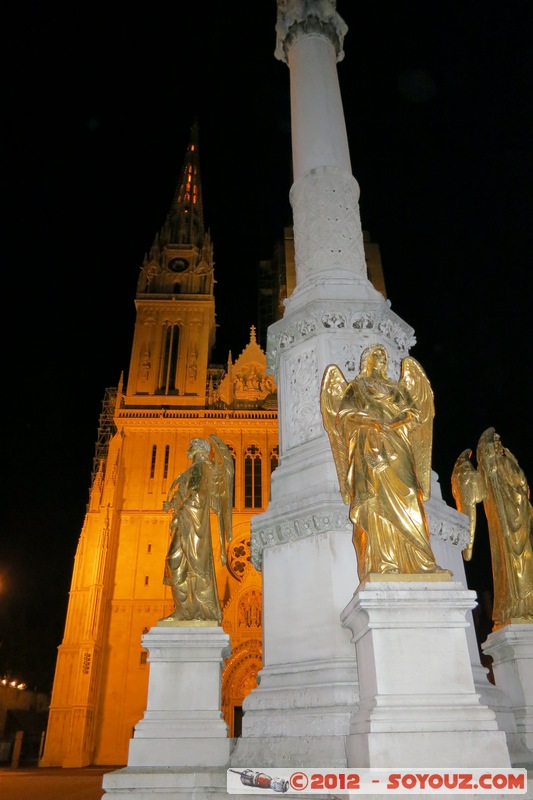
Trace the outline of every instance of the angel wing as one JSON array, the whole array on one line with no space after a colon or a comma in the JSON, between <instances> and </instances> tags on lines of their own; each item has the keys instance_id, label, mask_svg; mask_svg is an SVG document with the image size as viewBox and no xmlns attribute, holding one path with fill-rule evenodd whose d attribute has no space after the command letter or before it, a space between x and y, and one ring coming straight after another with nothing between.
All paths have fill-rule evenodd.
<instances>
[{"instance_id":1,"label":"angel wing","mask_svg":"<svg viewBox=\"0 0 533 800\"><path fill-rule=\"evenodd\" d=\"M468 547L463 550L463 557L465 561L470 561L472 557L476 525L476 504L482 501L486 496L486 492L481 474L476 469L470 461L472 453L471 449L465 449L457 459L454 465L451 478L452 492L458 511L466 514L469 519L469 528L470 534Z\"/></svg>"},{"instance_id":2,"label":"angel wing","mask_svg":"<svg viewBox=\"0 0 533 800\"><path fill-rule=\"evenodd\" d=\"M432 388L425 372L417 360L408 356L401 361L401 375L399 383L409 392L419 416L419 425L411 431L410 439L413 449L419 478L423 494L425 500L429 499L431 487L431 473L434 409L434 398Z\"/></svg>"},{"instance_id":3,"label":"angel wing","mask_svg":"<svg viewBox=\"0 0 533 800\"><path fill-rule=\"evenodd\" d=\"M336 365L330 364L325 370L322 381L320 395L320 405L324 427L328 435L335 464L342 497L346 504L350 504L350 496L346 487L346 478L348 467L348 461L346 445L336 426L337 416L341 400L348 385L341 371Z\"/></svg>"},{"instance_id":4,"label":"angel wing","mask_svg":"<svg viewBox=\"0 0 533 800\"><path fill-rule=\"evenodd\" d=\"M480 502L485 498L486 494L485 488L480 474L470 461L472 453L471 449L465 449L456 460L452 473L452 494L456 503L457 509L461 512L468 513L467 508Z\"/></svg>"},{"instance_id":5,"label":"angel wing","mask_svg":"<svg viewBox=\"0 0 533 800\"><path fill-rule=\"evenodd\" d=\"M212 446L213 454L210 484L210 501L211 507L217 515L218 521L222 563L226 565L226 554L225 541L230 542L232 538L232 515L234 472L234 463L231 453L223 441L217 435L209 435L208 438Z\"/></svg>"}]
</instances>

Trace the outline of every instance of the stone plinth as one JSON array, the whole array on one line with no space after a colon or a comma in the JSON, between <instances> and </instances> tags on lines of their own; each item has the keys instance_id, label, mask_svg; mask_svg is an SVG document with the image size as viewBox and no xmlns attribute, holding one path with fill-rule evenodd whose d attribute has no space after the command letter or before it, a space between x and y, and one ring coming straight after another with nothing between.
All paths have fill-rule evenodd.
<instances>
[{"instance_id":1,"label":"stone plinth","mask_svg":"<svg viewBox=\"0 0 533 800\"><path fill-rule=\"evenodd\" d=\"M230 796L227 792L227 771L224 767L217 770L204 769L150 768L132 768L129 767L103 775L104 800L119 798L130 800L147 800L155 795L160 799L175 800L229 800Z\"/></svg>"},{"instance_id":2,"label":"stone plinth","mask_svg":"<svg viewBox=\"0 0 533 800\"><path fill-rule=\"evenodd\" d=\"M143 719L136 725L134 738L130 741L128 767L216 767L228 764L230 749L227 727L221 712L221 671L223 660L229 653L229 636L219 627L154 627L142 638L143 646L149 651L150 673L147 706Z\"/></svg>"},{"instance_id":3,"label":"stone plinth","mask_svg":"<svg viewBox=\"0 0 533 800\"><path fill-rule=\"evenodd\" d=\"M517 732L526 748L522 764L531 768L533 764L533 624L512 623L492 632L482 646L484 652L493 658L492 667L496 686L502 689L509 701L510 708L516 720Z\"/></svg>"},{"instance_id":4,"label":"stone plinth","mask_svg":"<svg viewBox=\"0 0 533 800\"><path fill-rule=\"evenodd\" d=\"M459 582L428 580L382 580L383 576L371 576L372 580L357 592L341 615L342 624L353 632L359 675L360 701L352 716L347 745L348 766L369 767L482 767L511 766L504 733L498 730L494 712L480 703L474 685L466 634L466 614L475 604L475 593L465 589Z\"/></svg>"},{"instance_id":5,"label":"stone plinth","mask_svg":"<svg viewBox=\"0 0 533 800\"><path fill-rule=\"evenodd\" d=\"M227 726L221 714L221 670L224 658L229 655L229 637L221 627L160 627L153 628L142 637L143 646L149 651L150 673L147 706L143 719L136 725L134 736L130 743L127 767L104 775L102 784L108 798L128 796L128 800L144 800L155 793L176 800L194 797L198 800L216 800L228 797L226 789L226 774L233 740L228 738Z\"/></svg>"}]
</instances>

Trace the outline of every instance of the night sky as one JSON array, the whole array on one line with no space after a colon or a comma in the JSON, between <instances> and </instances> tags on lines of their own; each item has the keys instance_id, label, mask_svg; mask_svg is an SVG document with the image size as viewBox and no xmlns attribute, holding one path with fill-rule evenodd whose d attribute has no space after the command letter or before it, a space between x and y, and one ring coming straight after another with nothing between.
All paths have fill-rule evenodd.
<instances>
[{"instance_id":1,"label":"night sky","mask_svg":"<svg viewBox=\"0 0 533 800\"><path fill-rule=\"evenodd\" d=\"M11 9L2 105L3 324L5 441L0 541L0 669L45 690L51 688L57 647L62 639L74 555L85 512L103 393L128 369L134 322L134 299L141 262L166 216L179 176L193 118L198 117L205 222L214 242L218 333L214 361L225 363L229 348L236 357L248 342L250 325L257 323L256 277L258 260L269 258L291 215L288 195L291 184L289 69L274 58L276 1L196 2L167 5L73 7L67 12L45 6ZM388 295L394 311L415 328L417 343L411 352L426 369L435 393L434 462L445 498L452 504L450 477L455 458L492 424L533 483L530 324L533 253L533 6L529 0L511 2L339 0L337 9L348 25L344 60L338 66L354 174L360 184L362 225L380 245ZM491 584L482 524L467 579L481 593Z\"/></svg>"}]
</instances>

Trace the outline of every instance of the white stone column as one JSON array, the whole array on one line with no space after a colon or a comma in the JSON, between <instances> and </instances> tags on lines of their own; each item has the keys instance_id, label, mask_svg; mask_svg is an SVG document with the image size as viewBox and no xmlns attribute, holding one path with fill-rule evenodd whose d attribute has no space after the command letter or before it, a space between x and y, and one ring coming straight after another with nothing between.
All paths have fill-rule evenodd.
<instances>
[{"instance_id":1,"label":"white stone column","mask_svg":"<svg viewBox=\"0 0 533 800\"><path fill-rule=\"evenodd\" d=\"M329 362L339 363L349 376L357 367L363 347L376 336L396 350L395 335L406 353L411 330L390 312L389 306L367 279L358 204L359 190L351 171L344 119L336 70L346 26L330 4L312 0L304 5L290 0L278 6L278 56L290 65L291 110L295 182L290 193L294 216L296 287L286 306L284 318L269 329L267 354L270 371L277 377L280 436L280 464L272 476L271 499L267 512L252 519L252 560L263 573L263 664L259 686L244 701L243 733L232 758L232 765L345 765L344 735L348 734L350 711L357 699L357 671L349 634L340 627L339 615L357 586L357 570L347 510L341 499L332 455L320 414L319 392L323 373Z\"/></svg>"},{"instance_id":2,"label":"white stone column","mask_svg":"<svg viewBox=\"0 0 533 800\"><path fill-rule=\"evenodd\" d=\"M291 131L294 182L317 166L338 167L351 175L351 163L341 95L337 75L336 63L344 58L343 40L348 28L331 5L328 9L327 4L309 3L306 12L299 8L302 4L289 2L285 11L278 13L276 57L289 65L290 73Z\"/></svg>"}]
</instances>

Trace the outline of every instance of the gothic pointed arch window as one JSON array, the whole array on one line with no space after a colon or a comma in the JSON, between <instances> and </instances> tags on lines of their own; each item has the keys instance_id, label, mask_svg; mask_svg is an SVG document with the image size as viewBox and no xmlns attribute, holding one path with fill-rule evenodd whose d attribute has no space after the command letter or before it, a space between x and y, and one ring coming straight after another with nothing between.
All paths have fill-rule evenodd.
<instances>
[{"instance_id":1,"label":"gothic pointed arch window","mask_svg":"<svg viewBox=\"0 0 533 800\"><path fill-rule=\"evenodd\" d=\"M234 475L233 486L232 507L235 508L236 492L236 451L232 444L225 443L231 455L233 461Z\"/></svg>"},{"instance_id":2,"label":"gothic pointed arch window","mask_svg":"<svg viewBox=\"0 0 533 800\"><path fill-rule=\"evenodd\" d=\"M176 324L168 324L164 330L164 334L160 378L160 393L165 394L177 394L177 389L176 383L180 332L180 326Z\"/></svg>"},{"instance_id":3,"label":"gothic pointed arch window","mask_svg":"<svg viewBox=\"0 0 533 800\"><path fill-rule=\"evenodd\" d=\"M150 472L150 479L153 479L155 475L155 471L157 452L157 445L153 444L151 453Z\"/></svg>"},{"instance_id":4,"label":"gothic pointed arch window","mask_svg":"<svg viewBox=\"0 0 533 800\"><path fill-rule=\"evenodd\" d=\"M163 474L163 478L166 479L168 478L169 456L170 454L170 445L167 444L165 447L164 464Z\"/></svg>"},{"instance_id":5,"label":"gothic pointed arch window","mask_svg":"<svg viewBox=\"0 0 533 800\"><path fill-rule=\"evenodd\" d=\"M270 455L270 474L277 468L279 461L279 448L276 444L272 449Z\"/></svg>"},{"instance_id":6,"label":"gothic pointed arch window","mask_svg":"<svg viewBox=\"0 0 533 800\"><path fill-rule=\"evenodd\" d=\"M262 457L260 449L255 445L250 445L245 452L244 463L244 468L245 508L262 508Z\"/></svg>"}]
</instances>

